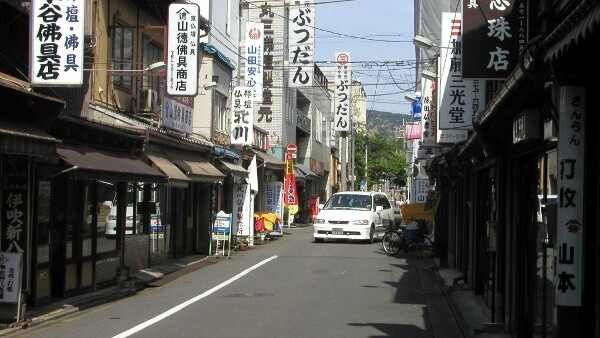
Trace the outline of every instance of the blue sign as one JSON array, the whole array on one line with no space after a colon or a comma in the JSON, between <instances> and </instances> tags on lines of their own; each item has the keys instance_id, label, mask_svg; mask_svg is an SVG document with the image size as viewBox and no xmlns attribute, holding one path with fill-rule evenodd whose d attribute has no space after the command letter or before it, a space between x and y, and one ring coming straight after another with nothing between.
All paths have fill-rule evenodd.
<instances>
[{"instance_id":1,"label":"blue sign","mask_svg":"<svg viewBox=\"0 0 600 338\"><path fill-rule=\"evenodd\" d=\"M415 100L415 101L412 102L412 110L413 120L416 121L420 121L421 119L422 105L422 101L421 96L417 96Z\"/></svg>"},{"instance_id":2,"label":"blue sign","mask_svg":"<svg viewBox=\"0 0 600 338\"><path fill-rule=\"evenodd\" d=\"M231 214L218 214L215 219L213 226L212 232L230 233L232 218Z\"/></svg>"}]
</instances>

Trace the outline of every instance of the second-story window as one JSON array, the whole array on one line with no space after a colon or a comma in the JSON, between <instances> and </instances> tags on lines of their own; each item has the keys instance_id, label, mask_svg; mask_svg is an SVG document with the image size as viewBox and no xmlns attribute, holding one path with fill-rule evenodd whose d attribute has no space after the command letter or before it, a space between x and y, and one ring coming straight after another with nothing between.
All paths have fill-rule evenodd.
<instances>
[{"instance_id":1,"label":"second-story window","mask_svg":"<svg viewBox=\"0 0 600 338\"><path fill-rule=\"evenodd\" d=\"M143 36L142 46L142 53L143 69L147 69L150 65L154 63L162 60L163 56L163 51L162 47L157 44L147 36ZM160 98L162 89L161 84L162 77L154 76L143 76L142 85L141 89L151 89L157 93L157 97Z\"/></svg>"},{"instance_id":2,"label":"second-story window","mask_svg":"<svg viewBox=\"0 0 600 338\"><path fill-rule=\"evenodd\" d=\"M132 76L126 72L133 70L133 29L120 22L117 21L113 27L113 36L112 69L116 71L113 77L113 83L127 89L132 89ZM120 73L126 74L122 76Z\"/></svg>"},{"instance_id":3,"label":"second-story window","mask_svg":"<svg viewBox=\"0 0 600 338\"><path fill-rule=\"evenodd\" d=\"M216 130L228 134L229 132L229 111L227 108L227 97L220 93L214 90L214 98L215 98L214 102L215 107L214 108L216 124Z\"/></svg>"}]
</instances>

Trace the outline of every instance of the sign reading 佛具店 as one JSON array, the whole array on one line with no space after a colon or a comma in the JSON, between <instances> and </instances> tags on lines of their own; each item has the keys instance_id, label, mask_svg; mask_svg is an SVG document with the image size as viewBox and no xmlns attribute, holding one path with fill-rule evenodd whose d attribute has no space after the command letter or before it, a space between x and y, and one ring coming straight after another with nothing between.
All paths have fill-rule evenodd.
<instances>
[{"instance_id":1,"label":"sign reading \u4f5b\u5177\u5e97","mask_svg":"<svg viewBox=\"0 0 600 338\"><path fill-rule=\"evenodd\" d=\"M197 4L174 3L169 5L168 30L167 71L166 84L167 82L167 94L177 96L193 96L197 95L198 89L198 60L199 48L198 43L199 39L200 9Z\"/></svg>"},{"instance_id":2,"label":"sign reading \u4f5b\u5177\u5e97","mask_svg":"<svg viewBox=\"0 0 600 338\"><path fill-rule=\"evenodd\" d=\"M31 0L30 70L30 81L32 85L41 86L57 86L82 85L83 81L84 49L85 45L84 32L85 0L58 1L48 0Z\"/></svg>"}]
</instances>

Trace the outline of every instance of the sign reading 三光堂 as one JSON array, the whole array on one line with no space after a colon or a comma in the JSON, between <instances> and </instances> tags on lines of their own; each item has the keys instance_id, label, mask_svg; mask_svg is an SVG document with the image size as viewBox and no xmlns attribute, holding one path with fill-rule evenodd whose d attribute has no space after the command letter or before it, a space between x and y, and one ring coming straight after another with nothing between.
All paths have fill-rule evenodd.
<instances>
[{"instance_id":1,"label":"sign reading \u4e09\u5149\u5802","mask_svg":"<svg viewBox=\"0 0 600 338\"><path fill-rule=\"evenodd\" d=\"M168 94L176 96L193 96L197 95L198 87L198 67L199 47L198 43L199 35L199 28L200 10L198 4L182 3L173 3L169 5L168 30L167 70L166 85Z\"/></svg>"},{"instance_id":2,"label":"sign reading \u4e09\u5149\u5802","mask_svg":"<svg viewBox=\"0 0 600 338\"><path fill-rule=\"evenodd\" d=\"M554 282L556 295L556 305L580 307L581 305L583 274L583 254L584 210L585 129L586 102L585 87L581 86L565 86L560 88L559 93L560 104L559 109L558 174L558 193L557 232L555 256L556 265Z\"/></svg>"},{"instance_id":3,"label":"sign reading \u4e09\u5149\u5802","mask_svg":"<svg viewBox=\"0 0 600 338\"><path fill-rule=\"evenodd\" d=\"M246 45L245 49L246 55L246 62L244 74L244 80L245 86L252 88L253 94L252 101L261 102L263 98L263 60L264 38L264 23L248 22L246 24L245 37Z\"/></svg>"},{"instance_id":4,"label":"sign reading \u4e09\u5149\u5802","mask_svg":"<svg viewBox=\"0 0 600 338\"><path fill-rule=\"evenodd\" d=\"M85 44L84 39L84 32L85 0L58 1L46 0L31 0L31 23L30 64L30 81L32 85L43 86L55 86L82 85L83 81L84 51Z\"/></svg>"},{"instance_id":5,"label":"sign reading \u4e09\u5149\u5802","mask_svg":"<svg viewBox=\"0 0 600 338\"><path fill-rule=\"evenodd\" d=\"M299 0L289 5L289 56L290 70L289 83L290 87L313 86L314 48L315 22L315 5L314 0Z\"/></svg>"},{"instance_id":6,"label":"sign reading \u4e09\u5149\u5802","mask_svg":"<svg viewBox=\"0 0 600 338\"><path fill-rule=\"evenodd\" d=\"M351 81L351 77L350 52L335 52L336 64L336 72L334 84L335 85L334 108L334 131L350 131L351 122L350 120L351 110L351 93L350 89Z\"/></svg>"},{"instance_id":7,"label":"sign reading \u4e09\u5149\u5802","mask_svg":"<svg viewBox=\"0 0 600 338\"><path fill-rule=\"evenodd\" d=\"M438 113L438 122L437 143L456 143L468 139L468 131L473 129L473 117L483 109L484 91L480 86L480 79L463 79L460 65L462 58L462 17L460 13L446 12L442 14L442 22L440 60L439 72L441 75L440 79Z\"/></svg>"},{"instance_id":8,"label":"sign reading \u4e09\u5149\u5802","mask_svg":"<svg viewBox=\"0 0 600 338\"><path fill-rule=\"evenodd\" d=\"M233 89L231 104L232 102L231 113L232 114L231 121L231 125L230 144L251 145L253 140L253 91L251 87L241 87L237 86Z\"/></svg>"}]
</instances>

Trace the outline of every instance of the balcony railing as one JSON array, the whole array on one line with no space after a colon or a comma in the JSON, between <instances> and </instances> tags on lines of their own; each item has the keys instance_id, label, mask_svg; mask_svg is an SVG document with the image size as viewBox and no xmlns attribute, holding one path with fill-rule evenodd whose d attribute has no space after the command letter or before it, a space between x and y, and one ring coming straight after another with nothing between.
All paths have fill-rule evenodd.
<instances>
[{"instance_id":1,"label":"balcony railing","mask_svg":"<svg viewBox=\"0 0 600 338\"><path fill-rule=\"evenodd\" d=\"M310 135L311 129L310 130L311 125L311 121L310 117L300 110L299 109L295 109L296 113L296 128Z\"/></svg>"}]
</instances>

